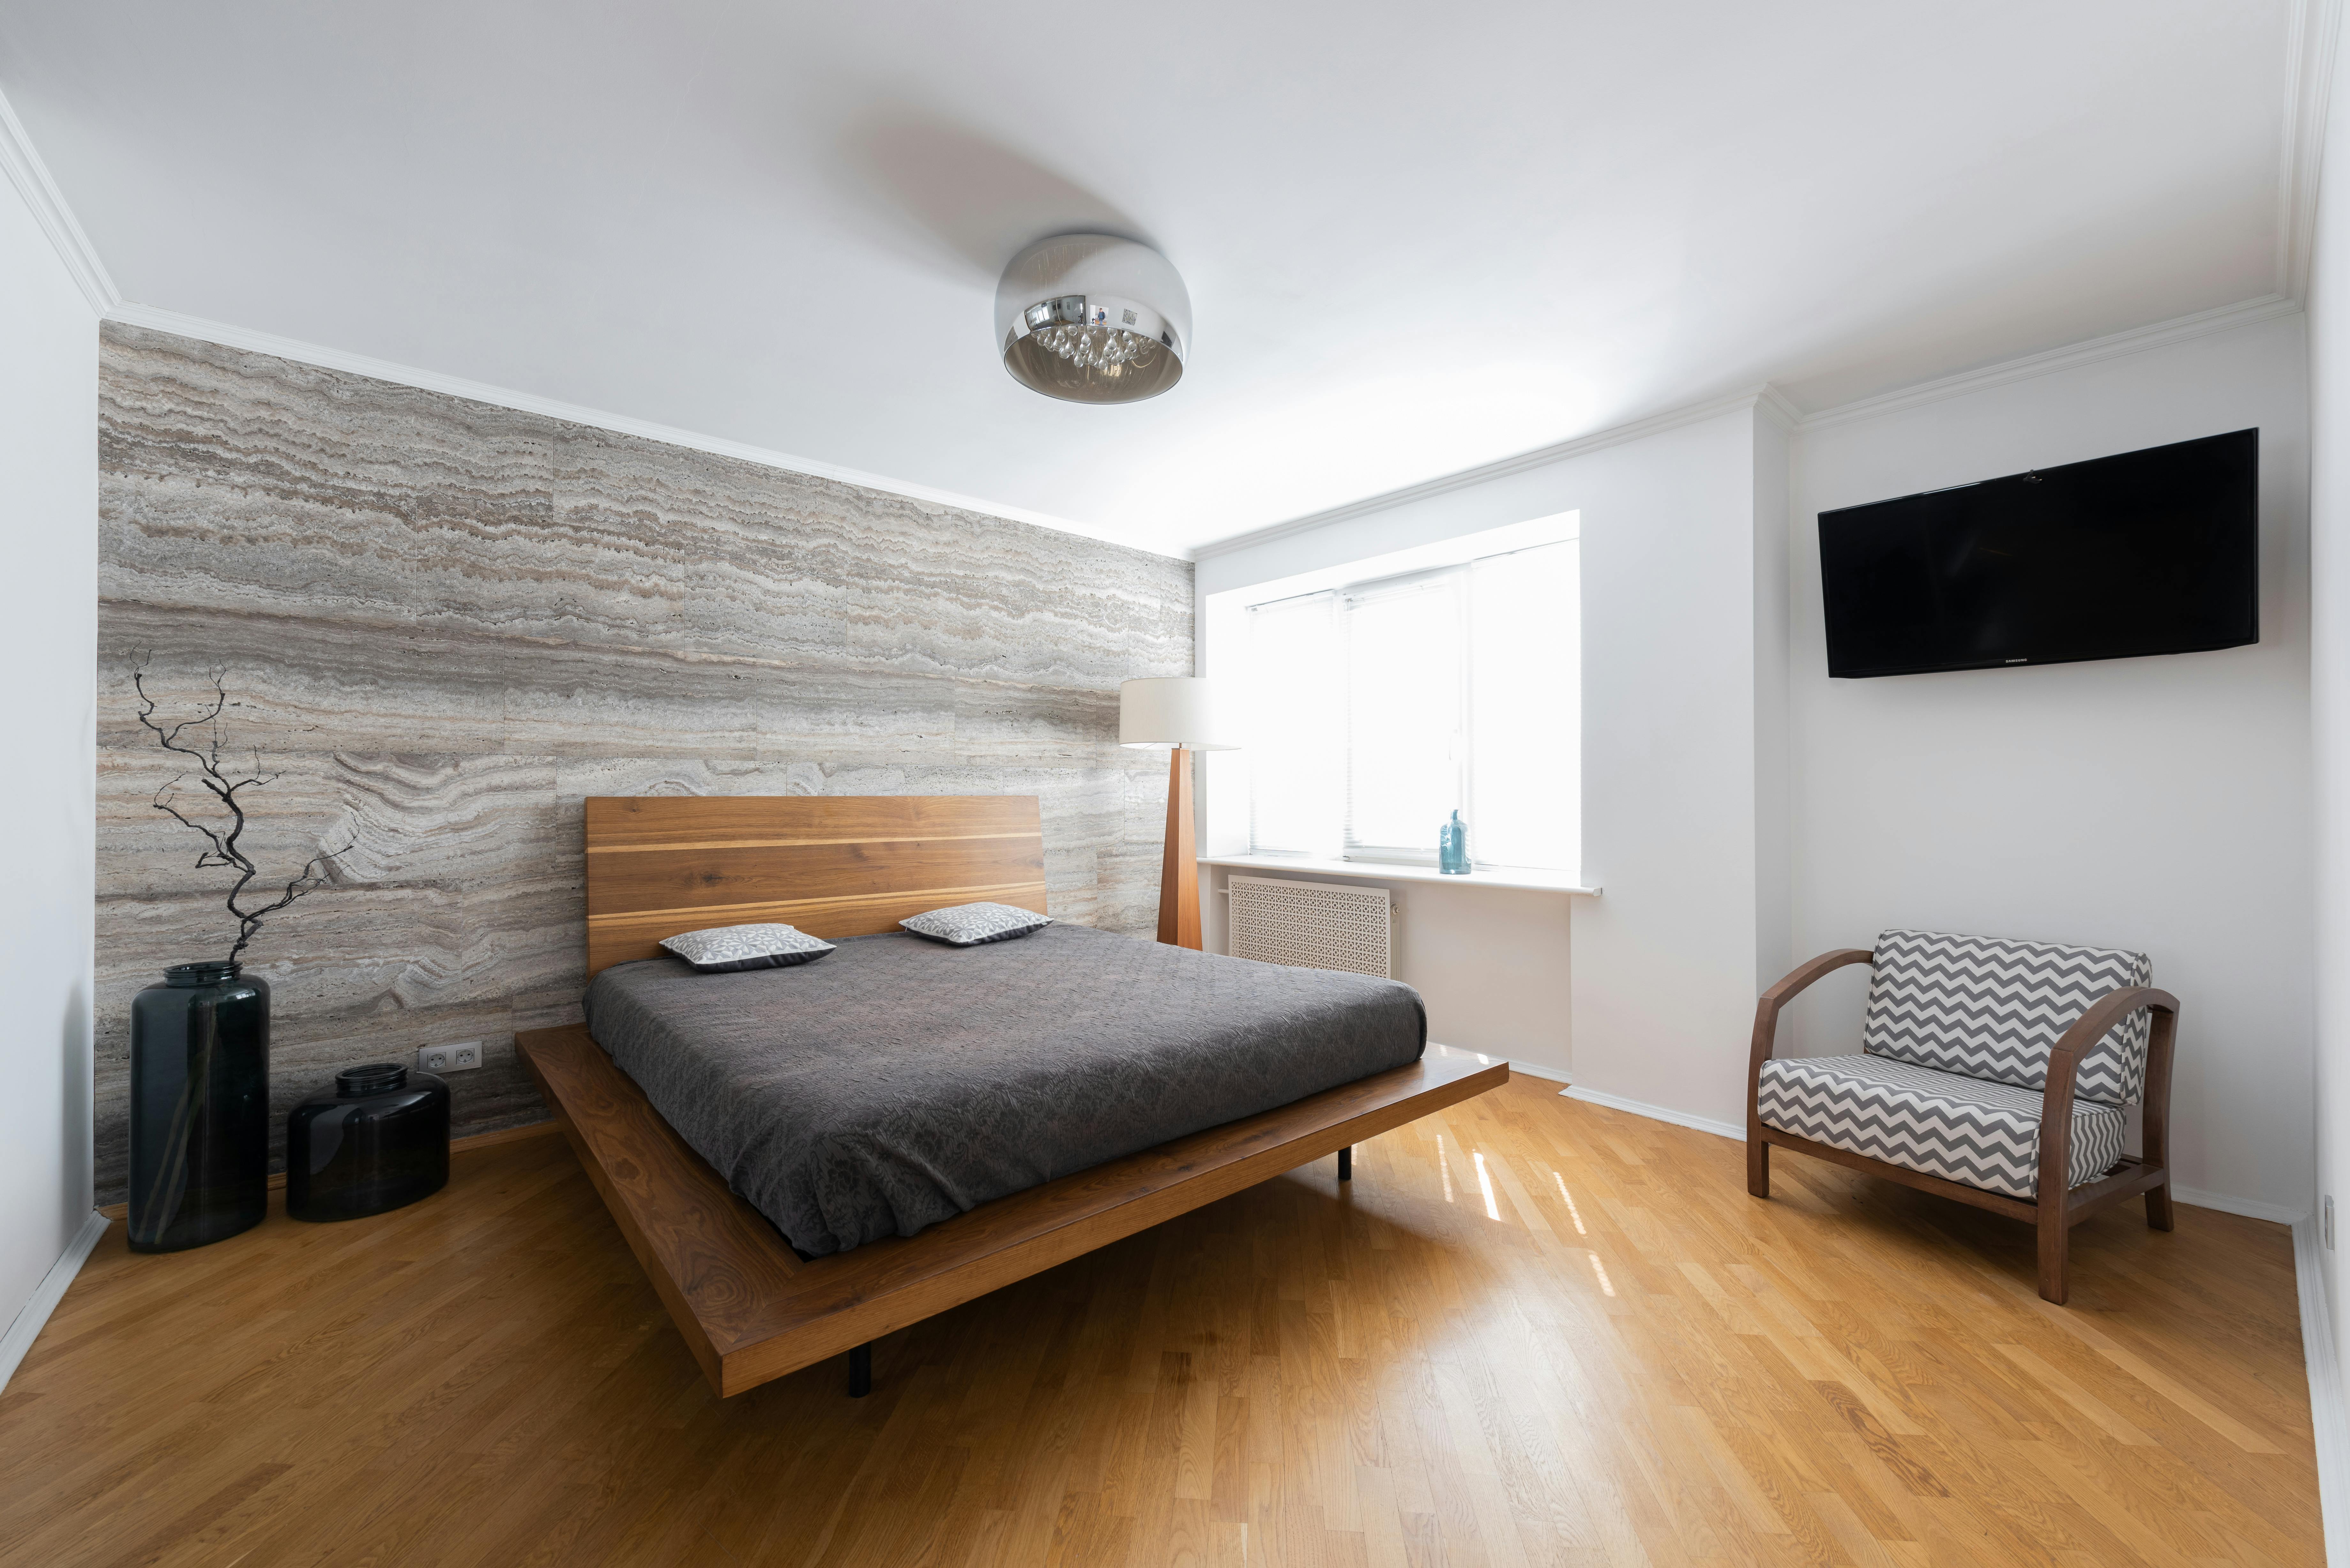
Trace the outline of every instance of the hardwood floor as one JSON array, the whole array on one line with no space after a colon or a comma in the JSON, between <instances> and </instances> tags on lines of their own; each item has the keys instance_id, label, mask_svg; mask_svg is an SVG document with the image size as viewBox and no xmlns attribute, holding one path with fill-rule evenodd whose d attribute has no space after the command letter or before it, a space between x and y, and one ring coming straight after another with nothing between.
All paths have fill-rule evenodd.
<instances>
[{"instance_id":1,"label":"hardwood floor","mask_svg":"<svg viewBox=\"0 0 2350 1568\"><path fill-rule=\"evenodd\" d=\"M566 1146L550 1137L466 1154L448 1191L392 1216L319 1228L285 1220L190 1254L131 1258L112 1229L0 1401L0 1563L49 1564L1660 1564L2307 1563L2323 1556L2287 1231L2184 1206L2174 1235L2148 1233L2135 1206L2075 1231L2072 1307L2036 1300L2031 1229L1787 1153L1774 1161L1775 1201L1749 1199L1737 1143L1569 1101L1526 1079L1359 1147L1350 1190L1324 1160L891 1335L875 1350L875 1394L849 1401L837 1361L718 1402Z\"/></svg>"}]
</instances>

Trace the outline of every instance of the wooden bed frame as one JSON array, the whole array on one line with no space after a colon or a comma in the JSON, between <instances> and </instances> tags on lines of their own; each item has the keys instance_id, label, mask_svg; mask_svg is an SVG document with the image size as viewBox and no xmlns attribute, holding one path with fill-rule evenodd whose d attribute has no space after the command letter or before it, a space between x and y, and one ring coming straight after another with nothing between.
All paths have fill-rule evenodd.
<instances>
[{"instance_id":1,"label":"wooden bed frame","mask_svg":"<svg viewBox=\"0 0 2350 1568\"><path fill-rule=\"evenodd\" d=\"M996 1200L910 1236L806 1261L681 1139L580 1025L518 1034L521 1056L715 1391L728 1397L846 1351L853 1395L869 1388L871 1342L891 1332L1330 1153L1346 1179L1351 1145L1505 1083L1507 1064L1439 1054ZM1035 797L650 797L588 799L588 971L656 954L662 937L710 926L775 920L828 939L885 931L907 916L952 903L989 900L1045 910L1040 811Z\"/></svg>"}]
</instances>

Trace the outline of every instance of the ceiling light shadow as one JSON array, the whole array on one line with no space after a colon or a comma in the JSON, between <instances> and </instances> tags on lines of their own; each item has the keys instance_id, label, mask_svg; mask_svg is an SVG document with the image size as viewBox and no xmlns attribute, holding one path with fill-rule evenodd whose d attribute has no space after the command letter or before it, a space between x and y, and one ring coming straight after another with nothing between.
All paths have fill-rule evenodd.
<instances>
[{"instance_id":1,"label":"ceiling light shadow","mask_svg":"<svg viewBox=\"0 0 2350 1568\"><path fill-rule=\"evenodd\" d=\"M1048 169L977 133L910 114L872 117L853 128L841 142L842 161L858 207L880 219L898 250L966 279L976 274L991 284L1017 253L1036 239L1059 233L1096 232L1150 243L1139 226L1112 204Z\"/></svg>"}]
</instances>

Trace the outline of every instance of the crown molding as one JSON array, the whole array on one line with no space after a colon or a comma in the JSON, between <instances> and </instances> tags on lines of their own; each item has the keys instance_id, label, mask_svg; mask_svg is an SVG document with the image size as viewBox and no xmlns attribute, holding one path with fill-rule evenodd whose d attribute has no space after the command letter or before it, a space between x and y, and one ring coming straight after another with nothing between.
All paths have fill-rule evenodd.
<instances>
[{"instance_id":1,"label":"crown molding","mask_svg":"<svg viewBox=\"0 0 2350 1568\"><path fill-rule=\"evenodd\" d=\"M896 495L936 510L949 508L1043 527L1139 550L1145 548L1105 526L990 502L983 499L687 430L143 305L124 302L105 312L110 321L577 424ZM1185 559L1170 551L1144 551Z\"/></svg>"},{"instance_id":2,"label":"crown molding","mask_svg":"<svg viewBox=\"0 0 2350 1568\"><path fill-rule=\"evenodd\" d=\"M97 316L103 316L120 303L120 296L103 264L72 213L5 94L0 94L0 165L50 242L59 258Z\"/></svg>"},{"instance_id":3,"label":"crown molding","mask_svg":"<svg viewBox=\"0 0 2350 1568\"><path fill-rule=\"evenodd\" d=\"M1671 410L1475 467L1193 547L1192 559L1205 560L1467 488L1740 410L1766 406L1773 415L1784 419L1794 405L1767 384L1718 399Z\"/></svg>"},{"instance_id":4,"label":"crown molding","mask_svg":"<svg viewBox=\"0 0 2350 1568\"><path fill-rule=\"evenodd\" d=\"M4 95L0 93L0 162L98 317L113 321L579 424L899 496L931 507L948 508L1040 526L1131 548L1143 548L1108 528L724 439L123 300L113 281Z\"/></svg>"},{"instance_id":5,"label":"crown molding","mask_svg":"<svg viewBox=\"0 0 2350 1568\"><path fill-rule=\"evenodd\" d=\"M1801 409L1774 384L1765 382L1759 391L1755 406L1773 415L1791 431L1800 426L1804 417Z\"/></svg>"},{"instance_id":6,"label":"crown molding","mask_svg":"<svg viewBox=\"0 0 2350 1568\"><path fill-rule=\"evenodd\" d=\"M1949 376L1804 415L1800 423L1804 431L1884 416L1947 399L2137 353L2302 311L2299 300L2278 295L2270 295Z\"/></svg>"},{"instance_id":7,"label":"crown molding","mask_svg":"<svg viewBox=\"0 0 2350 1568\"><path fill-rule=\"evenodd\" d=\"M2298 299L2272 295L1955 374L1807 414L1773 383L1683 407L1180 551L1148 551L1180 559L1205 560L1450 493L1747 409L1760 410L1796 432L1853 422L2300 312ZM779 470L853 484L922 503L1041 526L1131 548L1143 549L1107 527L1020 508L736 441L126 301L101 312L109 320L740 460ZM0 160L13 151L5 133L16 125L0 99ZM71 216L58 202L52 210L69 226ZM101 266L92 276L111 290ZM2331 10L2335 0L2310 0Z\"/></svg>"},{"instance_id":8,"label":"crown molding","mask_svg":"<svg viewBox=\"0 0 2350 1568\"><path fill-rule=\"evenodd\" d=\"M2277 294L2296 302L2306 297L2312 262L2323 157L2340 26L2340 0L2301 0L2291 8L2286 61L2286 96L2279 183Z\"/></svg>"},{"instance_id":9,"label":"crown molding","mask_svg":"<svg viewBox=\"0 0 2350 1568\"><path fill-rule=\"evenodd\" d=\"M1474 468L1197 546L1191 552L1194 560L1206 560L1636 440L1742 409L1756 408L1799 433L1892 414L1927 404L2298 313L2303 306L2292 296L2268 296L1959 373L1807 414L1771 382L1722 399L1683 407Z\"/></svg>"}]
</instances>

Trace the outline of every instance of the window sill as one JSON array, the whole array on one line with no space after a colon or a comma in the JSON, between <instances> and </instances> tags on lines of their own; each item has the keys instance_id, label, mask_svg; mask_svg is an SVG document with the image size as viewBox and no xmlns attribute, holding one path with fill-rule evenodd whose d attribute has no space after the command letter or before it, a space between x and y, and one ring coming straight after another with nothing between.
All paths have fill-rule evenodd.
<instances>
[{"instance_id":1,"label":"window sill","mask_svg":"<svg viewBox=\"0 0 2350 1568\"><path fill-rule=\"evenodd\" d=\"M1575 882L1561 873L1529 870L1481 870L1463 875L1448 875L1428 867L1347 860L1334 860L1271 856L1243 855L1198 857L1198 864L1238 869L1284 871L1378 881L1440 883L1456 887L1476 887L1596 896L1602 889Z\"/></svg>"}]
</instances>

